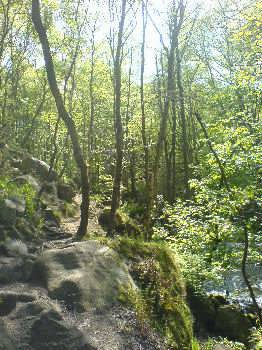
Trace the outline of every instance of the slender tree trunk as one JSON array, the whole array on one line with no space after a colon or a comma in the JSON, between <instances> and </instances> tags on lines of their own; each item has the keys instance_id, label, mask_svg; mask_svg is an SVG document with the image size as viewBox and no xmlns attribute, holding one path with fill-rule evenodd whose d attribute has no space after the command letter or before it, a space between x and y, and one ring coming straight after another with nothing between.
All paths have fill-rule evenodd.
<instances>
[{"instance_id":1,"label":"slender tree trunk","mask_svg":"<svg viewBox=\"0 0 262 350\"><path fill-rule=\"evenodd\" d=\"M132 151L130 155L130 171L131 189L132 197L135 198L136 198L137 193L136 186L136 173L135 168L136 160L135 151L133 150L134 146L134 141L132 138L131 143Z\"/></svg>"},{"instance_id":2,"label":"slender tree trunk","mask_svg":"<svg viewBox=\"0 0 262 350\"><path fill-rule=\"evenodd\" d=\"M152 170L152 176L149 181L150 187L149 189L147 214L146 219L147 238L150 239L152 234L151 225L151 214L153 206L154 201L157 193L157 181L160 163L160 160L162 155L164 143L166 135L167 124L169 116L169 112L170 104L174 95L174 80L175 56L176 38L178 31L175 23L172 18L170 26L170 49L164 48L166 52L168 61L167 76L167 88L164 104L162 107L161 89L161 85L158 68L157 70L158 82L158 86L160 113L160 125L155 151L155 153ZM162 68L163 70L163 63Z\"/></svg>"},{"instance_id":3,"label":"slender tree trunk","mask_svg":"<svg viewBox=\"0 0 262 350\"><path fill-rule=\"evenodd\" d=\"M244 248L241 267L243 278L248 289L259 320L260 325L262 325L262 316L260 308L258 304L251 284L248 277L246 269L247 257L248 259L249 241L248 230L245 222L242 222L242 225L244 233ZM225 173L224 168L219 157L213 147L211 142L207 131L203 121L202 120L199 114L200 113L195 113L196 117L203 131L207 141L207 143L212 153L213 154L218 165L220 170L221 178L222 182L225 186L227 190L231 197L232 192L230 187Z\"/></svg>"},{"instance_id":4,"label":"slender tree trunk","mask_svg":"<svg viewBox=\"0 0 262 350\"><path fill-rule=\"evenodd\" d=\"M64 104L63 99L58 87L54 66L46 31L42 23L40 12L40 5L39 0L32 0L32 20L39 37L42 46L48 80L51 91L53 95L60 118L64 121L70 136L73 148L74 156L76 162L80 172L81 176L82 204L81 202L81 216L80 225L76 235L76 239L80 239L86 234L88 222L89 202L89 181L87 169L87 166L84 160L80 145L78 136L74 122L67 111Z\"/></svg>"},{"instance_id":5,"label":"slender tree trunk","mask_svg":"<svg viewBox=\"0 0 262 350\"><path fill-rule=\"evenodd\" d=\"M172 177L171 173L172 169L172 163L171 154L169 151L169 142L166 140L165 139L164 146L165 161L166 169L166 180L164 185L164 189L165 197L170 203L172 199L172 193L171 189L172 185Z\"/></svg>"},{"instance_id":6,"label":"slender tree trunk","mask_svg":"<svg viewBox=\"0 0 262 350\"><path fill-rule=\"evenodd\" d=\"M182 69L181 64L180 51L178 45L178 37L176 35L176 62L177 82L179 102L179 110L182 128L182 143L183 141L182 149L184 168L184 182L185 198L188 198L190 196L189 185L189 160L188 158L189 154L188 139L187 130L186 115L185 108L184 93L182 77Z\"/></svg>"},{"instance_id":7,"label":"slender tree trunk","mask_svg":"<svg viewBox=\"0 0 262 350\"><path fill-rule=\"evenodd\" d=\"M90 179L91 185L92 185L94 178L93 174L94 170L93 158L94 142L94 129L95 111L94 90L94 79L95 57L95 27L94 27L92 32L91 47L91 67L89 83L90 106L90 118L88 132L88 158L90 170ZM85 139L84 142L86 141Z\"/></svg>"},{"instance_id":8,"label":"slender tree trunk","mask_svg":"<svg viewBox=\"0 0 262 350\"><path fill-rule=\"evenodd\" d=\"M131 48L130 59L130 63L128 77L128 92L127 96L126 115L126 138L125 149L128 155L129 165L127 170L126 171L126 178L127 188L128 186L128 177L130 173L130 180L132 197L135 198L136 196L136 179L135 162L136 156L135 158L134 143L135 145L134 140L129 134L129 127L130 115L132 115L133 111L134 110L132 106L130 106L131 94L131 78L132 74L133 56L133 52Z\"/></svg>"},{"instance_id":9,"label":"slender tree trunk","mask_svg":"<svg viewBox=\"0 0 262 350\"><path fill-rule=\"evenodd\" d=\"M91 159L91 155L93 147L93 139L94 119L95 110L94 95L94 68L95 50L95 46L94 29L92 33L91 48L91 67L89 83L90 104L90 120L88 134L88 159Z\"/></svg>"},{"instance_id":10,"label":"slender tree trunk","mask_svg":"<svg viewBox=\"0 0 262 350\"><path fill-rule=\"evenodd\" d=\"M245 244L243 253L242 264L242 274L245 282L248 289L254 306L259 320L260 325L262 325L262 315L261 310L258 304L251 284L248 277L246 269L246 265L248 256L249 244L248 230L247 229L246 224L243 225L244 233L244 244Z\"/></svg>"},{"instance_id":11,"label":"slender tree trunk","mask_svg":"<svg viewBox=\"0 0 262 350\"><path fill-rule=\"evenodd\" d=\"M220 159L218 155L213 147L212 142L211 142L206 128L199 113L197 111L195 114L196 118L199 123L204 134L208 145L218 165L220 171L221 179L221 183L225 185L226 188L229 193L231 192L231 189L227 180L226 174L225 173L224 168Z\"/></svg>"},{"instance_id":12,"label":"slender tree trunk","mask_svg":"<svg viewBox=\"0 0 262 350\"><path fill-rule=\"evenodd\" d=\"M144 79L145 57L145 41L146 37L147 17L147 0L146 2L142 1L142 7L143 29L142 41L141 52L141 60L140 83L140 92L141 114L141 130L144 153L145 176L146 186L147 192L149 188L149 154L147 138L146 133L146 120L145 111L144 88Z\"/></svg>"},{"instance_id":13,"label":"slender tree trunk","mask_svg":"<svg viewBox=\"0 0 262 350\"><path fill-rule=\"evenodd\" d=\"M126 8L127 0L122 0L121 19L120 19L116 52L114 56L114 109L115 125L116 147L116 161L114 178L111 205L111 209L112 223L114 220L116 212L119 207L120 203L120 189L122 177L123 150L123 130L121 114L121 90L122 80L121 71L122 57L123 41L124 27L126 12Z\"/></svg>"},{"instance_id":14,"label":"slender tree trunk","mask_svg":"<svg viewBox=\"0 0 262 350\"><path fill-rule=\"evenodd\" d=\"M171 172L172 176L170 194L170 198L173 202L176 198L177 191L176 190L177 185L176 182L176 173L177 175L176 166L176 155L177 125L177 114L175 96L176 92L175 91L175 83L173 83L172 107L172 140L171 159L171 163L172 161L171 168Z\"/></svg>"}]
</instances>

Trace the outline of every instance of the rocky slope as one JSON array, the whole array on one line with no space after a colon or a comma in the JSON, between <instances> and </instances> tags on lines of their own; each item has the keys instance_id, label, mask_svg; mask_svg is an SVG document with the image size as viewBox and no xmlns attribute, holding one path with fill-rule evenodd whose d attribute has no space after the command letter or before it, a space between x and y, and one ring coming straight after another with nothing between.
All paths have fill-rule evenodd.
<instances>
[{"instance_id":1,"label":"rocky slope","mask_svg":"<svg viewBox=\"0 0 262 350\"><path fill-rule=\"evenodd\" d=\"M57 174L44 163L27 155L24 156L7 148L0 153L2 190L0 196L0 350L142 350L191 349L192 323L190 314L185 301L185 291L180 274L173 259L166 261L169 255L153 246L140 245L138 251L129 243L127 252L127 243L123 246L99 238L82 242L72 242L72 236L77 228L78 218L76 213L71 222L61 219L72 206L74 190L70 185L61 183L57 178ZM91 229L97 234L103 235L104 231L91 216ZM34 206L35 200L41 191L40 205ZM164 269L165 263L169 263L168 272Z\"/></svg>"}]
</instances>

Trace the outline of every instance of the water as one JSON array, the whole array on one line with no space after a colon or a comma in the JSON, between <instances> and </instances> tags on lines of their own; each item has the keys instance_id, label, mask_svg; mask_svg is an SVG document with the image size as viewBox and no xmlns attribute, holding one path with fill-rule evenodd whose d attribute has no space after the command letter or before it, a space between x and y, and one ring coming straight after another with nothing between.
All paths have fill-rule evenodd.
<instances>
[{"instance_id":1,"label":"water","mask_svg":"<svg viewBox=\"0 0 262 350\"><path fill-rule=\"evenodd\" d=\"M243 279L242 273L240 269L228 271L223 274L222 283L218 286L211 282L206 283L206 289L209 294L216 294L227 295L231 301L236 301L240 304L244 306L252 303L247 287ZM262 263L258 264L247 265L247 273L252 285L258 303L262 308Z\"/></svg>"}]
</instances>

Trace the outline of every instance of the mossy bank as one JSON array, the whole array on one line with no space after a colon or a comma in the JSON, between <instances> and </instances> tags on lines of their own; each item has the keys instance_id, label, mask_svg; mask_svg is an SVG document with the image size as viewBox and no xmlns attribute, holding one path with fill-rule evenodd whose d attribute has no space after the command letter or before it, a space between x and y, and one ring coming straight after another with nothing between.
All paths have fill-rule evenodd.
<instances>
[{"instance_id":1,"label":"mossy bank","mask_svg":"<svg viewBox=\"0 0 262 350\"><path fill-rule=\"evenodd\" d=\"M120 301L129 305L135 309L138 318L140 322L142 331L146 332L148 326L152 326L166 339L170 349L181 350L191 349L193 336L191 313L186 303L186 294L185 287L175 254L165 245L154 243L149 243L124 237L121 237L111 240L106 239L106 243L116 251L126 260L130 272L138 287L135 292L133 289L120 291Z\"/></svg>"}]
</instances>

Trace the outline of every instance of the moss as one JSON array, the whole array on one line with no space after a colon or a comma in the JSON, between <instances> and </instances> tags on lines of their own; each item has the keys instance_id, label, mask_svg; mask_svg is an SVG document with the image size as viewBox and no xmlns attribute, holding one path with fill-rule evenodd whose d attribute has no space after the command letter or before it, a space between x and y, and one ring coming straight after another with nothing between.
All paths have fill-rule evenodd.
<instances>
[{"instance_id":1,"label":"moss","mask_svg":"<svg viewBox=\"0 0 262 350\"><path fill-rule=\"evenodd\" d=\"M132 290L124 291L120 297L120 301L129 303L135 308L138 320L145 326L148 322L164 336L167 338L170 345L174 349L180 350L187 349L191 349L191 345L193 336L191 314L185 300L185 288L177 262L174 253L163 244L153 243L147 243L140 240L136 240L125 237L122 237L106 242L123 257L129 261L130 271L139 288L137 291Z\"/></svg>"},{"instance_id":2,"label":"moss","mask_svg":"<svg viewBox=\"0 0 262 350\"><path fill-rule=\"evenodd\" d=\"M106 230L114 228L115 232L122 235L126 234L130 237L142 237L143 235L142 231L140 227L135 221L134 219L130 218L127 214L120 210L117 210L114 220L113 224L112 222L111 211L107 206L100 215L99 220L100 225Z\"/></svg>"}]
</instances>

